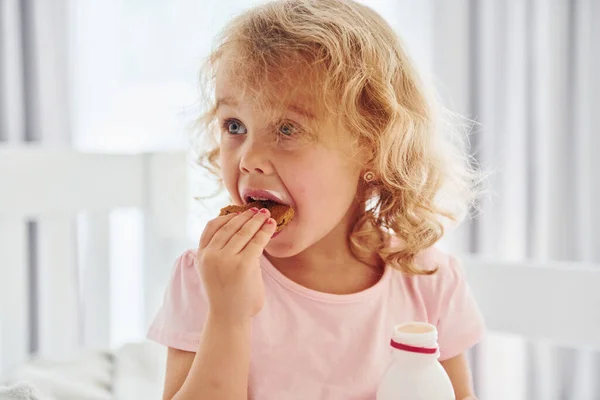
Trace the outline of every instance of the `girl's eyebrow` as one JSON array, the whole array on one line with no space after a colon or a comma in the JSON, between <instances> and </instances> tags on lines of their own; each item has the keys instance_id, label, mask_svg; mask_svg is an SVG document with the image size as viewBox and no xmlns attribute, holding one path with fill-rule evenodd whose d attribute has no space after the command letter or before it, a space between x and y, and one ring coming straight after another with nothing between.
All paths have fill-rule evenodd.
<instances>
[{"instance_id":1,"label":"girl's eyebrow","mask_svg":"<svg viewBox=\"0 0 600 400\"><path fill-rule=\"evenodd\" d=\"M311 112L310 111L296 105L291 105L288 107L288 111L290 111L300 115L310 120L312 120L316 119L315 115Z\"/></svg>"},{"instance_id":2,"label":"girl's eyebrow","mask_svg":"<svg viewBox=\"0 0 600 400\"><path fill-rule=\"evenodd\" d=\"M288 110L304 117L310 120L316 119L316 116L312 112L297 105L292 104L287 107ZM215 110L217 110L222 106L227 106L234 107L238 106L238 101L232 97L223 97L217 99L216 103Z\"/></svg>"},{"instance_id":3,"label":"girl's eyebrow","mask_svg":"<svg viewBox=\"0 0 600 400\"><path fill-rule=\"evenodd\" d=\"M222 98L218 98L216 102L215 110L219 109L222 105L233 107L237 107L238 103L234 98L230 97L224 97Z\"/></svg>"}]
</instances>

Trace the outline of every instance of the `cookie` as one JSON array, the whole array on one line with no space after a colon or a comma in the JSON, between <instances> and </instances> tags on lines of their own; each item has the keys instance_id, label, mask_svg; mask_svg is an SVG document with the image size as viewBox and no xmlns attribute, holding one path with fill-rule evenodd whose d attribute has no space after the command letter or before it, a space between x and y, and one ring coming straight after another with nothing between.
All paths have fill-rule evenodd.
<instances>
[{"instance_id":1,"label":"cookie","mask_svg":"<svg viewBox=\"0 0 600 400\"><path fill-rule=\"evenodd\" d=\"M253 207L259 208L265 208L269 209L271 216L277 223L276 233L281 230L294 218L294 211L292 207L271 201L258 201L250 203L243 206L235 205L230 205L221 209L219 216L227 215L232 213L243 212Z\"/></svg>"}]
</instances>

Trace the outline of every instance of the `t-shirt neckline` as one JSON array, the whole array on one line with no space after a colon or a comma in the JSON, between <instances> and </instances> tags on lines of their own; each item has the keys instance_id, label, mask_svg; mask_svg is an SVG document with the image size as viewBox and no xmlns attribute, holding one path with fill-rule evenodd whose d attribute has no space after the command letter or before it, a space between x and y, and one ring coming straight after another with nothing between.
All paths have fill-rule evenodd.
<instances>
[{"instance_id":1,"label":"t-shirt neckline","mask_svg":"<svg viewBox=\"0 0 600 400\"><path fill-rule=\"evenodd\" d=\"M367 300L379 294L384 288L389 280L392 271L390 266L385 265L383 274L379 281L372 286L362 291L350 294L339 294L327 293L314 290L301 285L290 279L283 274L269 261L267 257L263 254L260 259L260 263L263 270L280 285L296 294L308 299L315 301L331 303L353 303Z\"/></svg>"}]
</instances>

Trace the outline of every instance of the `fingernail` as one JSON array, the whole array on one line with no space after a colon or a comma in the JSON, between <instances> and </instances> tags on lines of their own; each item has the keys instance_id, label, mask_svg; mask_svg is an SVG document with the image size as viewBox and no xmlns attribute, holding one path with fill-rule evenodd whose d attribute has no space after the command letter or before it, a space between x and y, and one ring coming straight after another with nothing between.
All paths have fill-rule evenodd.
<instances>
[{"instance_id":1,"label":"fingernail","mask_svg":"<svg viewBox=\"0 0 600 400\"><path fill-rule=\"evenodd\" d=\"M234 214L238 215L242 213L241 212L237 212Z\"/></svg>"},{"instance_id":2,"label":"fingernail","mask_svg":"<svg viewBox=\"0 0 600 400\"><path fill-rule=\"evenodd\" d=\"M259 212L263 214L267 214L268 213L268 209L264 208L262 208Z\"/></svg>"},{"instance_id":3,"label":"fingernail","mask_svg":"<svg viewBox=\"0 0 600 400\"><path fill-rule=\"evenodd\" d=\"M271 218L270 218L265 222L268 224L274 224L275 222L275 220Z\"/></svg>"},{"instance_id":4,"label":"fingernail","mask_svg":"<svg viewBox=\"0 0 600 400\"><path fill-rule=\"evenodd\" d=\"M258 208L254 207L253 207L249 210L255 213L257 213L259 211Z\"/></svg>"}]
</instances>

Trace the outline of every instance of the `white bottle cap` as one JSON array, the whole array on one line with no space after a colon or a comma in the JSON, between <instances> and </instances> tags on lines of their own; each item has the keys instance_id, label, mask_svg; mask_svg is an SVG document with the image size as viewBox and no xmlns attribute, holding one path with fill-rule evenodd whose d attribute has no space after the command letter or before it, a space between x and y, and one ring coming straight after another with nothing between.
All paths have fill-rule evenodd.
<instances>
[{"instance_id":1,"label":"white bottle cap","mask_svg":"<svg viewBox=\"0 0 600 400\"><path fill-rule=\"evenodd\" d=\"M391 346L399 350L424 354L439 354L437 341L438 337L438 333L436 327L431 324L420 322L412 322L395 326L393 336L391 342Z\"/></svg>"}]
</instances>

